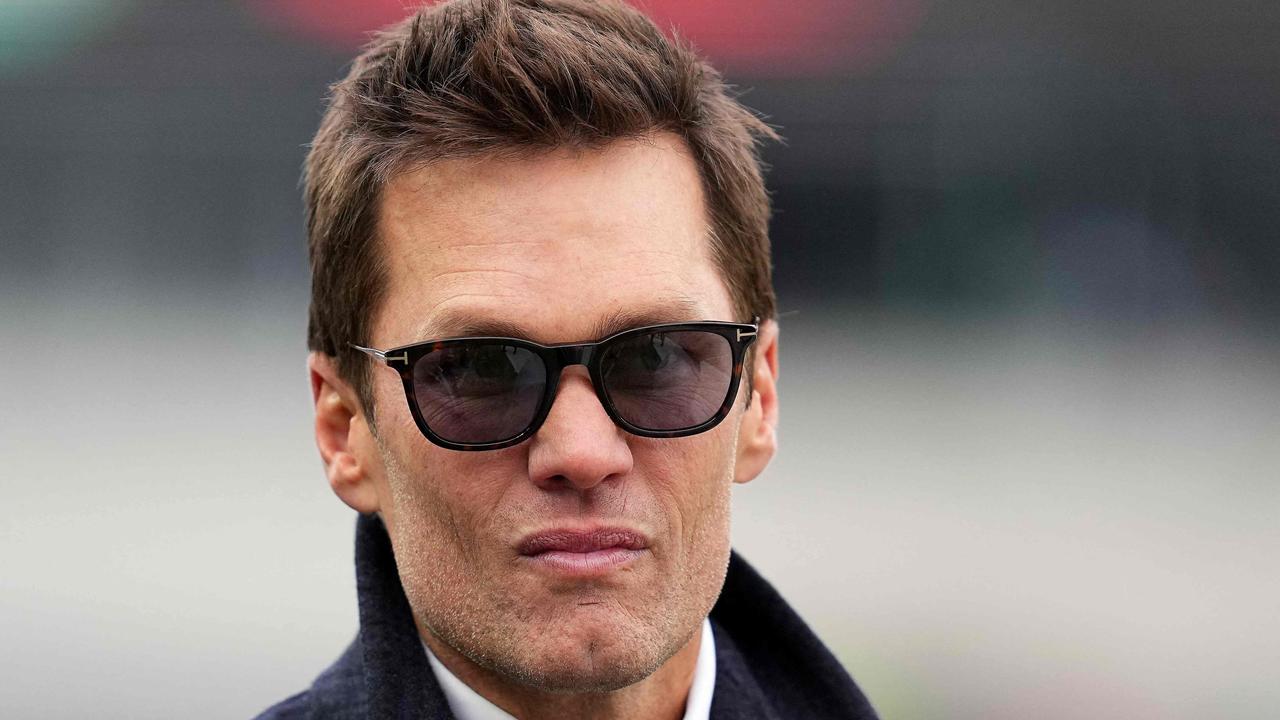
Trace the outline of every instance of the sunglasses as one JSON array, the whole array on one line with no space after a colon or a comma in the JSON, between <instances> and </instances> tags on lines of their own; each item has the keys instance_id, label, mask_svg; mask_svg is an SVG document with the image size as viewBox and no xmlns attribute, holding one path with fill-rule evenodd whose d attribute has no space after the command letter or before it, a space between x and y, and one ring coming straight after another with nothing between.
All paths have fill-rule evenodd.
<instances>
[{"instance_id":1,"label":"sunglasses","mask_svg":"<svg viewBox=\"0 0 1280 720\"><path fill-rule=\"evenodd\" d=\"M712 429L729 414L740 382L745 351L758 334L758 318L754 323L700 322L654 325L627 330L592 343L544 345L517 338L481 337L438 340L382 350L352 344L353 348L379 360L400 372L412 416L424 436L440 447L465 451L499 449L518 444L538 431L551 409L562 370L571 365L585 365L599 400L612 421L628 432L642 437L669 438L688 436Z\"/></svg>"}]
</instances>

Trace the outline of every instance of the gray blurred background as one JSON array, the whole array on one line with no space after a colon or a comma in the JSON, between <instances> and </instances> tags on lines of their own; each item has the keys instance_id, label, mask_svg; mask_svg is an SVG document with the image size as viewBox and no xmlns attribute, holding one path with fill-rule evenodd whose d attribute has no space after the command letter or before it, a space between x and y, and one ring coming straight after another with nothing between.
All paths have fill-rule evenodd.
<instances>
[{"instance_id":1,"label":"gray blurred background","mask_svg":"<svg viewBox=\"0 0 1280 720\"><path fill-rule=\"evenodd\" d=\"M736 490L735 541L830 643L886 718L1266 718L1280 708L1280 242L1280 2L1113 0L738 0L734 2L650 1L642 5L700 45L789 140L768 152L777 211L774 238L783 323L782 454L762 479ZM356 626L351 550L353 515L327 490L310 434L304 327L308 291L298 172L327 91L369 30L404 14L402 1L0 0L0 532L0 716L7 718L242 718L303 687L348 643Z\"/></svg>"}]
</instances>

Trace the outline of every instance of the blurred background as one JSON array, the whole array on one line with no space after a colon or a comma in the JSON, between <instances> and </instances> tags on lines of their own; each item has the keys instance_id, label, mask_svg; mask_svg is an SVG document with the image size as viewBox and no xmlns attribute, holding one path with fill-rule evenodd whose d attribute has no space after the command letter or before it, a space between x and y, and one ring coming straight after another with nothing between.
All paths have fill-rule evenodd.
<instances>
[{"instance_id":1,"label":"blurred background","mask_svg":"<svg viewBox=\"0 0 1280 720\"><path fill-rule=\"evenodd\" d=\"M783 335L782 454L762 479L736 490L735 543L818 629L886 718L1268 718L1280 707L1280 59L1280 4L1270 0L1075 0L650 0L642 6L698 44L788 140L768 151ZM369 31L406 14L403 0L0 0L0 558L0 715L9 718L244 718L308 684L356 630L351 513L327 490L313 444L304 364L307 275L298 175L327 92Z\"/></svg>"}]
</instances>

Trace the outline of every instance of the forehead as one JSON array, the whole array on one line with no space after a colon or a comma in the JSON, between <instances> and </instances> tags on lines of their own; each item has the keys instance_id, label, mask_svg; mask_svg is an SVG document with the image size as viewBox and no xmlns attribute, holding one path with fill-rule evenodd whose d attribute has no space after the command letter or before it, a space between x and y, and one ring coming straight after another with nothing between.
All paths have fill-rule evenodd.
<instances>
[{"instance_id":1,"label":"forehead","mask_svg":"<svg viewBox=\"0 0 1280 720\"><path fill-rule=\"evenodd\" d=\"M434 338L483 334L518 335L550 343L591 339L623 327L667 321L732 318L728 293L712 256L704 201L697 169L682 141L672 136L660 135L642 140L619 141L598 149L560 149L526 157L448 160L399 175L386 185L379 206L379 239L388 285L374 324L373 341L383 347Z\"/></svg>"}]
</instances>

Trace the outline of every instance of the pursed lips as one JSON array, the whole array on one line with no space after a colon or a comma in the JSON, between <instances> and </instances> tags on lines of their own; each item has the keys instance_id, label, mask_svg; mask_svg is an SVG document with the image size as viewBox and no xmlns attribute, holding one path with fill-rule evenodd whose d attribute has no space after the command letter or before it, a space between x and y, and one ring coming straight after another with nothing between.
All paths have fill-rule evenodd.
<instances>
[{"instance_id":1,"label":"pursed lips","mask_svg":"<svg viewBox=\"0 0 1280 720\"><path fill-rule=\"evenodd\" d=\"M600 576L624 567L643 555L649 547L648 539L639 531L616 527L600 527L585 530L558 528L535 532L524 537L517 545L518 553L535 567L561 575L581 577Z\"/></svg>"}]
</instances>

